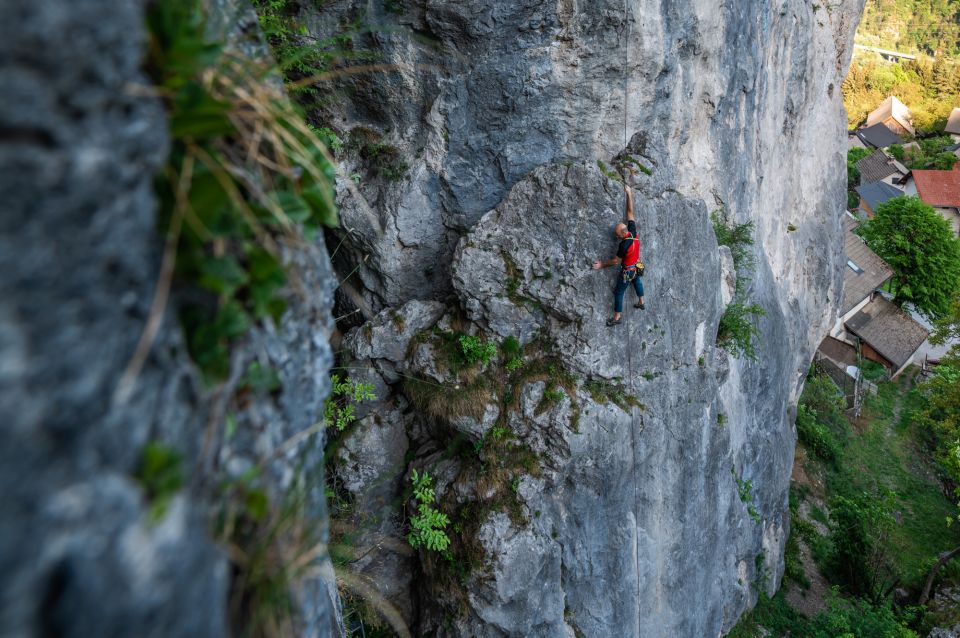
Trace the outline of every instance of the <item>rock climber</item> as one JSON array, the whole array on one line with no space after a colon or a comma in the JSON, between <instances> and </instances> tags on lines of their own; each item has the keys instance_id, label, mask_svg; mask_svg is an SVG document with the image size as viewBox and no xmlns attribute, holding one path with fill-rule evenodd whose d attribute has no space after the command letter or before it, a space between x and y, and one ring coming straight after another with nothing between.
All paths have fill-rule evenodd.
<instances>
[{"instance_id":1,"label":"rock climber","mask_svg":"<svg viewBox=\"0 0 960 638\"><path fill-rule=\"evenodd\" d=\"M629 186L624 182L624 190L626 197L626 213L627 223L619 223L615 226L614 233L620 242L616 256L606 261L595 261L592 268L596 270L620 264L620 271L614 291L614 316L606 321L606 326L614 326L621 323L624 295L629 285L632 284L639 299L634 308L645 309L642 276L644 267L640 259L640 241L638 237L634 216L632 200L632 192Z\"/></svg>"}]
</instances>

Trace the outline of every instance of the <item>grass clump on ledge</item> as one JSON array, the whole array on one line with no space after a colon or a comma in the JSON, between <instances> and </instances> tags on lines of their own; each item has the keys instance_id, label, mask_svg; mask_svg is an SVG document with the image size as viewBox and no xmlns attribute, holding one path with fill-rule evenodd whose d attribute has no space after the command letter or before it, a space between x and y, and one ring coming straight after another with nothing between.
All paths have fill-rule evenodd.
<instances>
[{"instance_id":1,"label":"grass clump on ledge","mask_svg":"<svg viewBox=\"0 0 960 638\"><path fill-rule=\"evenodd\" d=\"M611 403L628 413L633 406L641 409L645 409L645 405L628 392L626 387L622 385L604 381L597 379L589 379L584 384L584 388L590 395L593 400L598 403Z\"/></svg>"}]
</instances>

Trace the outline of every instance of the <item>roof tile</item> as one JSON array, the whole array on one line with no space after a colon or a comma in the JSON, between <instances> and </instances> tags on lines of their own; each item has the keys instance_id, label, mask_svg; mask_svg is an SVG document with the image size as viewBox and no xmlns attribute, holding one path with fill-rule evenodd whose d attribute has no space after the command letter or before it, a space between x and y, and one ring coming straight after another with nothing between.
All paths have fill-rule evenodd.
<instances>
[{"instance_id":1,"label":"roof tile","mask_svg":"<svg viewBox=\"0 0 960 638\"><path fill-rule=\"evenodd\" d=\"M847 260L853 262L862 272L858 273L848 265L844 270L844 291L841 310L841 315L846 314L885 282L893 276L893 271L883 260L870 249L862 239L853 232L859 223L846 214L844 218L845 234L845 252Z\"/></svg>"},{"instance_id":2,"label":"roof tile","mask_svg":"<svg viewBox=\"0 0 960 638\"><path fill-rule=\"evenodd\" d=\"M881 295L877 295L874 299L846 323L846 327L893 364L898 369L907 363L930 333L911 317Z\"/></svg>"},{"instance_id":3,"label":"roof tile","mask_svg":"<svg viewBox=\"0 0 960 638\"><path fill-rule=\"evenodd\" d=\"M931 206L940 207L960 207L960 171L952 170L948 171L936 170L915 170L912 172L920 199Z\"/></svg>"}]
</instances>

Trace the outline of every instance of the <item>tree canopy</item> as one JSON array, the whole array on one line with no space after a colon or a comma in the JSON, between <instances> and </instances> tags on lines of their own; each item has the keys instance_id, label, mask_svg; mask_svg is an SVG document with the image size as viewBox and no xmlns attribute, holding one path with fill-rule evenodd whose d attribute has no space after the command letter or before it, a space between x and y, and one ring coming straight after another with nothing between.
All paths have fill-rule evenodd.
<instances>
[{"instance_id":1,"label":"tree canopy","mask_svg":"<svg viewBox=\"0 0 960 638\"><path fill-rule=\"evenodd\" d=\"M857 43L912 53L960 55L960 9L955 0L867 0L856 38Z\"/></svg>"},{"instance_id":2,"label":"tree canopy","mask_svg":"<svg viewBox=\"0 0 960 638\"><path fill-rule=\"evenodd\" d=\"M951 170L958 159L954 153L945 149L954 143L952 137L945 135L917 141L919 148L905 148L900 145L892 145L889 149L890 154L896 159L904 163L909 169L922 169Z\"/></svg>"},{"instance_id":3,"label":"tree canopy","mask_svg":"<svg viewBox=\"0 0 960 638\"><path fill-rule=\"evenodd\" d=\"M901 305L906 302L912 303L919 311L934 319L947 315L960 287L960 242L955 237L950 223L931 207L915 197L898 197L878 206L875 218L862 223L858 231L873 251L888 263L895 273L892 283L895 302Z\"/></svg>"}]
</instances>

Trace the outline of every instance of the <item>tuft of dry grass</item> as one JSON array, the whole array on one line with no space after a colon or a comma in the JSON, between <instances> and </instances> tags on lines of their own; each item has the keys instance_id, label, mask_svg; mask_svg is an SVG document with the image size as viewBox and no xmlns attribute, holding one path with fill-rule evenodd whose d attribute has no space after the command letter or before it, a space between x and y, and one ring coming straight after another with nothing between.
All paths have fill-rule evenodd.
<instances>
[{"instance_id":1,"label":"tuft of dry grass","mask_svg":"<svg viewBox=\"0 0 960 638\"><path fill-rule=\"evenodd\" d=\"M468 382L449 384L438 384L424 379L408 378L404 381L403 390L412 403L423 413L435 419L443 420L467 415L480 421L485 413L487 404L492 400L492 393L489 381L486 377L478 376Z\"/></svg>"}]
</instances>

